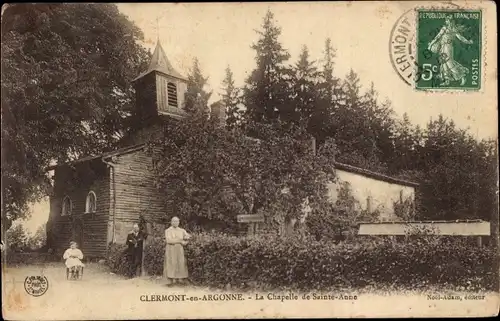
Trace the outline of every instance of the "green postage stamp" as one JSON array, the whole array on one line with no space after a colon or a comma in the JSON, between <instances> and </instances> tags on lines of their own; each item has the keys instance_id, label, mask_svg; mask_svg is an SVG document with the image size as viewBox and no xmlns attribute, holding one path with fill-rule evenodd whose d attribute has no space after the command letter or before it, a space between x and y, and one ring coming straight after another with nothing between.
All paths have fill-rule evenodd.
<instances>
[{"instance_id":1,"label":"green postage stamp","mask_svg":"<svg viewBox=\"0 0 500 321\"><path fill-rule=\"evenodd\" d=\"M416 63L417 67L415 83L416 89L427 90L451 89L460 90L479 90L481 86L481 65L482 37L481 33L482 27L482 16L480 10L419 10L417 12L417 55Z\"/></svg>"}]
</instances>

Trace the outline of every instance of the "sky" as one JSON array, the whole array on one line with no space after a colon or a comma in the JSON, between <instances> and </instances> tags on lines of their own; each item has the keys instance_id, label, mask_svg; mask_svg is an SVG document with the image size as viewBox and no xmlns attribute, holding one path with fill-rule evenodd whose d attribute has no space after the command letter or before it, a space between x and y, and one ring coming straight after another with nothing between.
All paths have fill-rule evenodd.
<instances>
[{"instance_id":1,"label":"sky","mask_svg":"<svg viewBox=\"0 0 500 321\"><path fill-rule=\"evenodd\" d=\"M250 46L259 39L255 29L260 29L264 15L269 8L273 12L278 25L282 30L280 41L291 55L290 64L295 63L304 44L308 47L311 58L321 61L323 54L325 40L330 37L337 52L334 69L336 76L343 78L351 68L358 74L365 91L372 81L382 100L389 99L398 117L406 113L414 124L425 126L430 119L442 114L447 118L453 119L457 126L466 129L479 138L497 138L497 101L496 46L490 45L496 41L495 7L491 6L483 12L483 22L486 27L483 50L484 68L482 89L478 92L450 92L432 93L416 91L401 80L391 64L389 50L389 41L391 30L398 19L404 12L420 4L416 2L310 2L306 3L294 2L290 3L199 3L184 4L136 3L118 4L118 8L144 32L145 38L144 46L153 50L158 37L173 67L182 74L187 75L192 65L194 57L198 58L203 74L209 77L208 82L213 93L212 101L219 99L226 67L230 65L237 86L242 86L247 75L255 66L255 52ZM34 205L32 219L25 225L33 230L48 219L48 205L47 201Z\"/></svg>"}]
</instances>

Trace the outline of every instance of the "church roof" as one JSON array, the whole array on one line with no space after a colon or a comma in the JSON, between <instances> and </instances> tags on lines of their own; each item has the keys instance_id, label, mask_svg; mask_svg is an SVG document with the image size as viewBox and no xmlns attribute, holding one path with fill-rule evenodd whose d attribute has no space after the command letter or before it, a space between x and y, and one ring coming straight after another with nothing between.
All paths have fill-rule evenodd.
<instances>
[{"instance_id":1,"label":"church roof","mask_svg":"<svg viewBox=\"0 0 500 321\"><path fill-rule=\"evenodd\" d=\"M128 153L137 151L145 148L145 144L137 144L121 148L113 151L102 153L97 155L93 155L84 157L68 162L60 164L52 165L46 168L47 171L56 169L56 168L64 166L72 166L77 164L95 160L100 158L103 159Z\"/></svg>"},{"instance_id":2,"label":"church roof","mask_svg":"<svg viewBox=\"0 0 500 321\"><path fill-rule=\"evenodd\" d=\"M160 72L182 80L187 80L180 73L175 70L170 62L167 57L162 47L160 42L158 41L147 70L134 79L133 82L141 78L154 71Z\"/></svg>"},{"instance_id":3,"label":"church roof","mask_svg":"<svg viewBox=\"0 0 500 321\"><path fill-rule=\"evenodd\" d=\"M357 174L378 180L383 181L394 184L412 187L418 187L419 185L418 183L386 175L381 173L370 171L370 170L358 167L343 163L335 162L335 168L341 170Z\"/></svg>"},{"instance_id":4,"label":"church roof","mask_svg":"<svg viewBox=\"0 0 500 321\"><path fill-rule=\"evenodd\" d=\"M346 164L335 161L334 160L333 164L335 168L341 170L372 178L376 180L388 182L389 183L418 188L420 184L418 183L401 179L376 172ZM106 158L132 152L143 149L146 144L142 143L123 148L113 151L92 156L85 157L75 160L71 162L50 166L45 170L52 170L59 167L67 165L76 165L76 164L100 158ZM247 136L248 139L254 140L258 142L261 140Z\"/></svg>"}]
</instances>

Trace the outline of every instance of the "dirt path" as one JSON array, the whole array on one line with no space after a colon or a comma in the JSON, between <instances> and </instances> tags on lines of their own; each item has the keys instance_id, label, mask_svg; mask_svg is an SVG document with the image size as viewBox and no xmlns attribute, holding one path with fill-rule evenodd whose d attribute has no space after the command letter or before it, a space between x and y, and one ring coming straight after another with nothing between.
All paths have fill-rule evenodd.
<instances>
[{"instance_id":1,"label":"dirt path","mask_svg":"<svg viewBox=\"0 0 500 321\"><path fill-rule=\"evenodd\" d=\"M356 300L308 300L300 294L296 294L298 298L284 301L275 298L271 300L268 293L262 293L262 300L257 299L258 293L241 293L241 301L202 300L210 295L222 294L205 288L187 287L165 287L156 279L126 279L110 273L105 267L95 263L86 265L83 281L66 281L63 263L3 268L2 280L2 309L4 319L40 320L109 319L136 319L185 318L189 316L196 318L243 318L295 316L300 317L333 317L365 316L378 317L403 316L456 316L491 315L498 312L498 294L488 293L483 300L465 300L465 294L456 294L462 296L462 301L452 300L429 300L426 295L443 293L394 293L388 294L358 293ZM24 289L24 279L32 275L45 275L49 282L49 289L44 295L37 297L29 296ZM161 297L184 298L184 301L151 301ZM273 293L277 295L286 295L290 293ZM336 295L353 293L331 293Z\"/></svg>"},{"instance_id":2,"label":"dirt path","mask_svg":"<svg viewBox=\"0 0 500 321\"><path fill-rule=\"evenodd\" d=\"M157 278L143 278L127 279L109 272L106 266L95 263L86 264L82 280L74 281L66 281L65 268L62 263L56 264L55 263L4 268L2 282L2 296L4 317L11 319L47 319L62 318L66 319L95 318L109 316L104 318L124 317L131 306L142 302L141 296L173 293L194 296L204 295L211 292L192 287L166 287ZM24 288L24 281L27 276L35 276L42 275L46 276L49 282L49 287L46 293L39 297L28 296ZM143 302L144 306L149 302Z\"/></svg>"}]
</instances>

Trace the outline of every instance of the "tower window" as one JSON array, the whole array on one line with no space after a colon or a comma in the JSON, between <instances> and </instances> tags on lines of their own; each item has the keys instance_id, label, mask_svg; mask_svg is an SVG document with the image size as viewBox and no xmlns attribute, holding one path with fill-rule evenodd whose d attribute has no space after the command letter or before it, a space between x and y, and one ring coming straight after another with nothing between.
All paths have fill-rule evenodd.
<instances>
[{"instance_id":1,"label":"tower window","mask_svg":"<svg viewBox=\"0 0 500 321\"><path fill-rule=\"evenodd\" d=\"M177 88L175 83L169 82L167 83L168 101L168 106L177 108L178 107L177 92Z\"/></svg>"}]
</instances>

